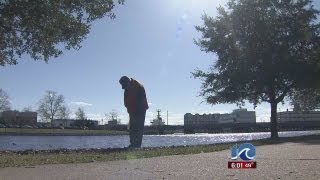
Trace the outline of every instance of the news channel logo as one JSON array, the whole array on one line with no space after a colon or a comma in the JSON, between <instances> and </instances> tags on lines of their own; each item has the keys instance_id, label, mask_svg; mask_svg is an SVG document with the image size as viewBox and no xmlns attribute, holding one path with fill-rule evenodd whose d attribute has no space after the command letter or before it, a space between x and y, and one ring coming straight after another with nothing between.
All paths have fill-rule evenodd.
<instances>
[{"instance_id":1,"label":"news channel logo","mask_svg":"<svg viewBox=\"0 0 320 180\"><path fill-rule=\"evenodd\" d=\"M228 164L228 168L231 169L245 169L256 168L256 163L257 162L253 161L256 155L256 151L255 146L249 143L243 143L238 146L237 144L232 146L231 151L231 159L234 161L229 161ZM237 161L240 157L241 161Z\"/></svg>"},{"instance_id":2,"label":"news channel logo","mask_svg":"<svg viewBox=\"0 0 320 180\"><path fill-rule=\"evenodd\" d=\"M249 143L243 143L242 145L241 143L238 149L237 144L233 146L232 145L231 152L231 159L233 160L237 160L239 156L243 161L253 160L256 154L256 150L254 146L255 145L253 145Z\"/></svg>"}]
</instances>

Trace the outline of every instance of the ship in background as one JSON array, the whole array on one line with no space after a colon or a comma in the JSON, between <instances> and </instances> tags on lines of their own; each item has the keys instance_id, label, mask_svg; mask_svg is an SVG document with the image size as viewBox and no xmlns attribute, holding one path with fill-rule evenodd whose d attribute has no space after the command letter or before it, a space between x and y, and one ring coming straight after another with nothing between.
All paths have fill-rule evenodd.
<instances>
[{"instance_id":1,"label":"ship in background","mask_svg":"<svg viewBox=\"0 0 320 180\"><path fill-rule=\"evenodd\" d=\"M164 134L165 124L165 123L162 118L160 112L161 114L161 110L157 110L157 117L150 122L151 123L151 127L154 127L158 129L158 134Z\"/></svg>"}]
</instances>

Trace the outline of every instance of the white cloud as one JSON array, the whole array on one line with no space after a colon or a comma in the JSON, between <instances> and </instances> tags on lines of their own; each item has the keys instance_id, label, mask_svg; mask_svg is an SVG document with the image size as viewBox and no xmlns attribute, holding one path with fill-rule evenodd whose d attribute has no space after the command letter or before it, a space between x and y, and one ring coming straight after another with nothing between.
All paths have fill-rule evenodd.
<instances>
[{"instance_id":1,"label":"white cloud","mask_svg":"<svg viewBox=\"0 0 320 180\"><path fill-rule=\"evenodd\" d=\"M178 27L176 30L176 38L179 39L180 39L182 32L182 27Z\"/></svg>"},{"instance_id":2,"label":"white cloud","mask_svg":"<svg viewBox=\"0 0 320 180\"><path fill-rule=\"evenodd\" d=\"M86 114L88 119L98 120L105 119L105 115L100 113L88 113Z\"/></svg>"},{"instance_id":3,"label":"white cloud","mask_svg":"<svg viewBox=\"0 0 320 180\"><path fill-rule=\"evenodd\" d=\"M184 22L187 20L188 16L187 12L185 12L181 17L181 21Z\"/></svg>"},{"instance_id":4,"label":"white cloud","mask_svg":"<svg viewBox=\"0 0 320 180\"><path fill-rule=\"evenodd\" d=\"M176 32L176 38L179 39L180 39L181 36L183 31L183 25L187 24L188 17L188 13L189 14L186 10L179 19L177 23Z\"/></svg>"},{"instance_id":5,"label":"white cloud","mask_svg":"<svg viewBox=\"0 0 320 180\"><path fill-rule=\"evenodd\" d=\"M92 106L94 105L89 103L78 101L76 102L72 102L69 104L80 106Z\"/></svg>"},{"instance_id":6,"label":"white cloud","mask_svg":"<svg viewBox=\"0 0 320 180\"><path fill-rule=\"evenodd\" d=\"M156 114L152 111L147 111L146 116L150 117L154 117L155 115Z\"/></svg>"}]
</instances>

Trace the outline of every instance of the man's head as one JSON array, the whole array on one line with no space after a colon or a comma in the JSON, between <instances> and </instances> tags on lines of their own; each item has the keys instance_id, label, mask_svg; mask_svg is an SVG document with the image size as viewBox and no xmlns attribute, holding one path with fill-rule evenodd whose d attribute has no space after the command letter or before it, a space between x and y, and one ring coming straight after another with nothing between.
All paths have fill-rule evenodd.
<instances>
[{"instance_id":1,"label":"man's head","mask_svg":"<svg viewBox=\"0 0 320 180\"><path fill-rule=\"evenodd\" d=\"M125 76L122 76L119 81L119 82L122 86L122 89L128 89L129 86L131 81L129 77Z\"/></svg>"}]
</instances>

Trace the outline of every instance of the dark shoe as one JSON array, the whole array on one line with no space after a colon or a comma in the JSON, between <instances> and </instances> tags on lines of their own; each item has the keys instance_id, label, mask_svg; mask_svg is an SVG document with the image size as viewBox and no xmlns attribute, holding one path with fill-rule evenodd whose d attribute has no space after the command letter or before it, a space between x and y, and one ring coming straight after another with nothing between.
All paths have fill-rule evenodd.
<instances>
[{"instance_id":1,"label":"dark shoe","mask_svg":"<svg viewBox=\"0 0 320 180\"><path fill-rule=\"evenodd\" d=\"M131 149L139 149L140 147L135 145L131 145L131 144L126 148Z\"/></svg>"}]
</instances>

